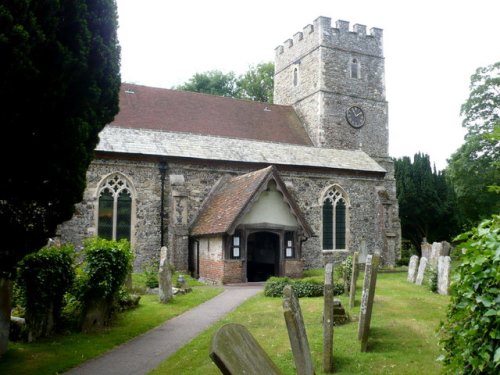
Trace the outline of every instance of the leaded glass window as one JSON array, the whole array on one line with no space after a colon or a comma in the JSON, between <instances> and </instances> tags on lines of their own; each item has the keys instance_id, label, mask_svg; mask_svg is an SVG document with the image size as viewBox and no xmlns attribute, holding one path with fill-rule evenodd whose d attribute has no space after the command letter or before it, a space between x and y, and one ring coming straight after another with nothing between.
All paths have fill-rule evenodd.
<instances>
[{"instance_id":1,"label":"leaded glass window","mask_svg":"<svg viewBox=\"0 0 500 375\"><path fill-rule=\"evenodd\" d=\"M323 199L322 214L322 244L323 250L341 250L346 249L346 224L347 220L346 209L346 200L343 194L337 189L333 188L328 191Z\"/></svg>"},{"instance_id":2,"label":"leaded glass window","mask_svg":"<svg viewBox=\"0 0 500 375\"><path fill-rule=\"evenodd\" d=\"M107 178L100 187L98 202L98 236L110 240L116 240L125 239L130 240L131 234L132 202L131 190L129 184L125 178L118 174L116 174Z\"/></svg>"}]
</instances>

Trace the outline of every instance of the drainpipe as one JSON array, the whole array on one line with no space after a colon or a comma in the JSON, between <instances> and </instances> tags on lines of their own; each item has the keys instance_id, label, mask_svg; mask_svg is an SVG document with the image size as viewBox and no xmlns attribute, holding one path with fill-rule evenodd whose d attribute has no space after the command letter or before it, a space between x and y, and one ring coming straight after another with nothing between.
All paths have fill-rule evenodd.
<instances>
[{"instance_id":1,"label":"drainpipe","mask_svg":"<svg viewBox=\"0 0 500 375\"><path fill-rule=\"evenodd\" d=\"M165 183L166 173L168 169L168 167L167 163L165 159L160 160L159 168L161 181L161 186L160 209L160 247L164 247L164 221L165 211L164 213L165 205L164 193L165 191Z\"/></svg>"}]
</instances>

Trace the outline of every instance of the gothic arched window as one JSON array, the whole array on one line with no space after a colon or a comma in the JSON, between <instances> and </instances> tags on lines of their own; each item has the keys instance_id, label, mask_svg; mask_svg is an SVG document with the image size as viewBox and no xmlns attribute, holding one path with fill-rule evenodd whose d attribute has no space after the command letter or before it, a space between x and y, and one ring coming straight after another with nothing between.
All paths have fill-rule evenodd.
<instances>
[{"instance_id":1,"label":"gothic arched window","mask_svg":"<svg viewBox=\"0 0 500 375\"><path fill-rule=\"evenodd\" d=\"M130 241L131 233L132 207L132 195L130 185L126 179L121 174L112 174L102 181L98 193L98 212L97 235L108 240L119 240L124 238Z\"/></svg>"},{"instance_id":2,"label":"gothic arched window","mask_svg":"<svg viewBox=\"0 0 500 375\"><path fill-rule=\"evenodd\" d=\"M347 209L346 199L339 189L335 188L328 190L323 199L322 214L322 246L323 250L342 250L346 249Z\"/></svg>"},{"instance_id":3,"label":"gothic arched window","mask_svg":"<svg viewBox=\"0 0 500 375\"><path fill-rule=\"evenodd\" d=\"M355 78L355 79L359 78L359 70L360 66L358 60L355 58L354 57L351 61L351 78Z\"/></svg>"}]
</instances>

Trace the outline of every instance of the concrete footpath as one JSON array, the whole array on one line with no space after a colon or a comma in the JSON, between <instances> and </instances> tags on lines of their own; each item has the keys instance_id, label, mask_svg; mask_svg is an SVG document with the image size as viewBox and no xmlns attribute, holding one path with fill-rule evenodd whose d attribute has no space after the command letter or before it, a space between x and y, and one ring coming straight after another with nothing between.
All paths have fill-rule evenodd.
<instances>
[{"instance_id":1,"label":"concrete footpath","mask_svg":"<svg viewBox=\"0 0 500 375\"><path fill-rule=\"evenodd\" d=\"M260 284L253 284L226 285L224 292L208 301L186 312L143 334L96 358L92 359L65 373L69 375L109 375L114 374L127 375L146 374L192 339L218 321L244 301L258 293L264 287Z\"/></svg>"}]
</instances>

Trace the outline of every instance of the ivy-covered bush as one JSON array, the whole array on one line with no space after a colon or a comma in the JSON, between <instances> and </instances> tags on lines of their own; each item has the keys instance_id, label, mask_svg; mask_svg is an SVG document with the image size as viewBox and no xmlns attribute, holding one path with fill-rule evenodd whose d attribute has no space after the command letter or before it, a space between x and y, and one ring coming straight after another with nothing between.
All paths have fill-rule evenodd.
<instances>
[{"instance_id":1,"label":"ivy-covered bush","mask_svg":"<svg viewBox=\"0 0 500 375\"><path fill-rule=\"evenodd\" d=\"M500 374L500 215L494 215L491 219L483 221L478 227L466 233L459 235L456 240L463 241L459 247L464 250L460 265L452 276L451 289L451 299L447 314L447 321L441 324L440 331L440 342L445 352L441 357L446 372L450 374Z\"/></svg>"},{"instance_id":2,"label":"ivy-covered bush","mask_svg":"<svg viewBox=\"0 0 500 375\"><path fill-rule=\"evenodd\" d=\"M429 288L433 293L437 293L438 291L438 271L437 267L431 266L430 266L426 269L425 274L426 274L424 278L428 280L428 284Z\"/></svg>"},{"instance_id":3,"label":"ivy-covered bush","mask_svg":"<svg viewBox=\"0 0 500 375\"><path fill-rule=\"evenodd\" d=\"M65 293L72 285L74 278L73 260L74 250L70 244L60 247L47 247L28 255L19 263L17 284L21 295L19 299L24 305L26 322L29 332L29 341L34 340L39 337L48 337L60 323L61 312Z\"/></svg>"},{"instance_id":4,"label":"ivy-covered bush","mask_svg":"<svg viewBox=\"0 0 500 375\"><path fill-rule=\"evenodd\" d=\"M298 298L307 297L313 297L322 296L323 294L324 283L313 277L301 279L291 279L287 277L271 277L266 282L264 286L264 295L270 297L283 297L283 288L287 285L291 285L295 293ZM340 295L344 292L344 288L343 284L339 282L334 282L334 295Z\"/></svg>"},{"instance_id":5,"label":"ivy-covered bush","mask_svg":"<svg viewBox=\"0 0 500 375\"><path fill-rule=\"evenodd\" d=\"M87 240L84 244L84 251L85 259L78 277L77 298L82 302L82 330L86 332L101 329L110 323L116 302L118 298L118 294L128 275L131 270L132 262L132 253L130 248L130 244L127 240L113 241L96 237Z\"/></svg>"}]
</instances>

